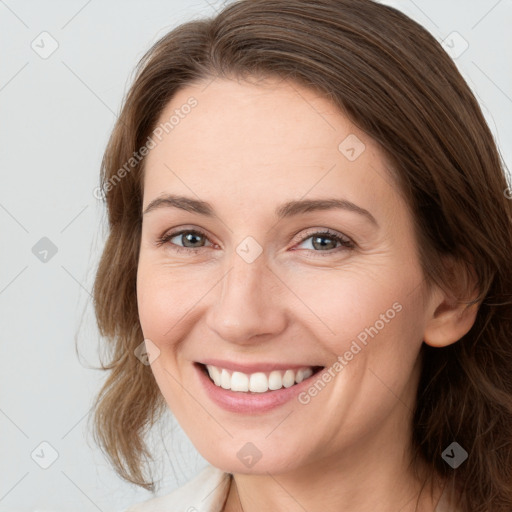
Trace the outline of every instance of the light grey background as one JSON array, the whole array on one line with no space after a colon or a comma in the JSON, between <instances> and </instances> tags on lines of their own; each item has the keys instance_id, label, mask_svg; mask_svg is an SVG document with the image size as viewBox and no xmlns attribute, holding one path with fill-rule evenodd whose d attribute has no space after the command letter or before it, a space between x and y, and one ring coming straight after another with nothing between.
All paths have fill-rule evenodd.
<instances>
[{"instance_id":1,"label":"light grey background","mask_svg":"<svg viewBox=\"0 0 512 512\"><path fill-rule=\"evenodd\" d=\"M99 1L36 1L0 0L0 44L3 51L0 69L0 231L2 243L0 254L0 436L0 512L120 511L133 503L151 498L151 493L130 485L118 478L92 440L86 419L94 396L106 375L97 370L99 341L90 299L94 273L104 239L105 214L102 203L94 197L102 154L136 63L150 45L175 26L191 19L213 14L226 2L201 0ZM383 2L399 8L424 25L439 40L447 40L457 54L456 63L477 96L507 164L512 161L512 0L396 0ZM154 435L156 463L154 475L160 485L158 494L165 494L190 479L206 464L169 414ZM54 255L44 246L43 237L47 237L58 250ZM38 465L51 462L54 449L59 456L46 470ZM50 56L46 55L55 43L59 46ZM74 351L76 339L81 357Z\"/></svg>"}]
</instances>

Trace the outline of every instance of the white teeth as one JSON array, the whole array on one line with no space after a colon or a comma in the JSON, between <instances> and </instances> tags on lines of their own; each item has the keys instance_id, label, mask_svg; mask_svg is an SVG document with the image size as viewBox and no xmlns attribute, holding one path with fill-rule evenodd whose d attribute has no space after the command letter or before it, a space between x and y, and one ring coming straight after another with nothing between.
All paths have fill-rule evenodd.
<instances>
[{"instance_id":1,"label":"white teeth","mask_svg":"<svg viewBox=\"0 0 512 512\"><path fill-rule=\"evenodd\" d=\"M311 368L307 368L303 373L303 378L304 380L312 376L313 374L313 370Z\"/></svg>"},{"instance_id":2,"label":"white teeth","mask_svg":"<svg viewBox=\"0 0 512 512\"><path fill-rule=\"evenodd\" d=\"M215 385L231 391L262 393L271 390L277 390L283 387L288 388L303 381L308 378L314 373L312 367L304 367L297 370L289 369L283 372L275 370L268 373L258 372L251 374L247 374L236 371L232 372L222 368L216 367L208 364L206 367L209 374Z\"/></svg>"},{"instance_id":3,"label":"white teeth","mask_svg":"<svg viewBox=\"0 0 512 512\"><path fill-rule=\"evenodd\" d=\"M313 372L311 368L306 368L308 369L301 369L297 372L296 379L295 379L297 383L299 383L308 378L313 374Z\"/></svg>"},{"instance_id":4,"label":"white teeth","mask_svg":"<svg viewBox=\"0 0 512 512\"><path fill-rule=\"evenodd\" d=\"M291 387L295 382L295 372L292 370L286 370L283 377L283 386L286 388Z\"/></svg>"},{"instance_id":5,"label":"white teeth","mask_svg":"<svg viewBox=\"0 0 512 512\"><path fill-rule=\"evenodd\" d=\"M227 370L223 369L222 368L221 375L221 379L220 384L222 388L227 389L231 389L231 377Z\"/></svg>"},{"instance_id":6,"label":"white teeth","mask_svg":"<svg viewBox=\"0 0 512 512\"><path fill-rule=\"evenodd\" d=\"M249 390L253 392L259 392L259 393L268 391L268 377L263 373L259 372L250 375Z\"/></svg>"},{"instance_id":7,"label":"white teeth","mask_svg":"<svg viewBox=\"0 0 512 512\"><path fill-rule=\"evenodd\" d=\"M249 379L247 375L240 372L233 372L231 379L231 391L238 391L247 392L249 389Z\"/></svg>"},{"instance_id":8,"label":"white teeth","mask_svg":"<svg viewBox=\"0 0 512 512\"><path fill-rule=\"evenodd\" d=\"M217 367L211 366L210 365L209 373L210 377L214 380L215 385L220 386L221 382L221 373Z\"/></svg>"},{"instance_id":9,"label":"white teeth","mask_svg":"<svg viewBox=\"0 0 512 512\"><path fill-rule=\"evenodd\" d=\"M277 371L273 371L269 373L268 384L268 388L271 390L277 390L281 388L282 386L282 381L281 372Z\"/></svg>"}]
</instances>

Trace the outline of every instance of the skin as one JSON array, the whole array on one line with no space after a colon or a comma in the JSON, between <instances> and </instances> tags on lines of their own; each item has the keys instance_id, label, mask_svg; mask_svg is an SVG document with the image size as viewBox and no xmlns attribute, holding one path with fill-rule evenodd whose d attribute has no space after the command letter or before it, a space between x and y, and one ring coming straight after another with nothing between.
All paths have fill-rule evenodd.
<instances>
[{"instance_id":1,"label":"skin","mask_svg":"<svg viewBox=\"0 0 512 512\"><path fill-rule=\"evenodd\" d=\"M221 78L184 87L174 96L159 119L163 123L193 95L199 103L148 154L145 165L143 210L156 198L168 192L210 202L219 218L210 218L171 207L157 208L143 215L137 286L139 313L143 334L161 351L150 367L166 402L200 454L211 464L236 476L224 510L244 512L265 510L371 512L414 511L421 484L409 468L410 423L419 374L418 353L423 342L442 347L460 339L473 326L476 310L465 312L437 287L427 298L409 211L388 170L388 164L378 145L349 121L330 102L313 91L287 81L269 80L236 81ZM396 302L403 307L308 405L293 400L259 416L228 412L211 402L201 387L192 364L205 357L247 362L275 361L329 367L348 350L357 335L372 325ZM331 198L344 198L371 212L379 227L357 213L339 209L313 211L278 220L273 209L289 200ZM180 235L160 246L155 243L161 235L179 228L199 229L207 235L195 242L198 252L184 247L188 240ZM351 162L337 147L351 133L366 145L358 158ZM264 251L250 264L235 249L248 235L254 238ZM326 249L313 244L314 234L328 229L355 243L355 249L345 249L328 235ZM236 454L250 440L263 455L255 465L247 469ZM433 512L440 490L436 489L433 498L423 492L419 510ZM181 245L183 253L172 249Z\"/></svg>"}]
</instances>

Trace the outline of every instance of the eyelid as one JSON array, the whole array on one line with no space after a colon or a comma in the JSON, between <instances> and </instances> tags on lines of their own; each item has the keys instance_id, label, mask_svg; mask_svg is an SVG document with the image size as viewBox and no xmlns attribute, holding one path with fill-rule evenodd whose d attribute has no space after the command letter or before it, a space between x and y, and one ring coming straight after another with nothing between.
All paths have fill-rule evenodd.
<instances>
[{"instance_id":1,"label":"eyelid","mask_svg":"<svg viewBox=\"0 0 512 512\"><path fill-rule=\"evenodd\" d=\"M340 232L333 230L329 228L324 228L316 227L307 229L305 234L303 234L295 241L295 235L293 238L294 243L301 243L312 237L314 235L327 235L333 238L336 238L345 243L350 243L355 245L351 238L344 234ZM299 233L303 231L301 230Z\"/></svg>"},{"instance_id":2,"label":"eyelid","mask_svg":"<svg viewBox=\"0 0 512 512\"><path fill-rule=\"evenodd\" d=\"M175 244L170 244L170 240L175 237L181 235L185 233L193 233L199 235L203 237L211 243L211 245L218 245L211 241L209 237L202 229L196 228L186 227L177 229L164 232L164 234L158 237L155 243L158 246L164 245L168 243L173 246L173 250L197 251L205 248L210 246L205 246L196 248L192 248L180 246Z\"/></svg>"},{"instance_id":3,"label":"eyelid","mask_svg":"<svg viewBox=\"0 0 512 512\"><path fill-rule=\"evenodd\" d=\"M155 242L157 246L168 244L172 246L172 250L179 252L198 252L205 248L218 245L210 240L210 237L200 228L185 227L165 232L162 236L158 237L157 241ZM340 242L340 247L323 251L315 251L311 249L306 249L306 251L320 254L320 256L324 256L332 255L340 251L354 249L356 245L351 238L344 234L328 228L309 228L299 239L295 240L296 234L292 239L293 244L296 245L304 242L315 235L320 236L324 235ZM212 245L199 247L185 247L170 243L171 239L186 233L193 233L202 236Z\"/></svg>"}]
</instances>

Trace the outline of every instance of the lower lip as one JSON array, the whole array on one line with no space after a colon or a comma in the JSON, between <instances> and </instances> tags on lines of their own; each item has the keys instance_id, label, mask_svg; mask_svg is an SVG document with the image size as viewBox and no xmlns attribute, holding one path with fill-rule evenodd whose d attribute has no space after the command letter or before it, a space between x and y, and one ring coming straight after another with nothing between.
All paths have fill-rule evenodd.
<instances>
[{"instance_id":1,"label":"lower lip","mask_svg":"<svg viewBox=\"0 0 512 512\"><path fill-rule=\"evenodd\" d=\"M255 414L269 411L280 406L296 397L302 391L309 387L312 381L317 379L322 370L319 371L303 381L288 388L282 388L278 390L268 391L263 393L249 392L234 392L215 385L203 369L202 364L194 363L195 370L198 374L201 383L210 399L222 408L231 412Z\"/></svg>"}]
</instances>

